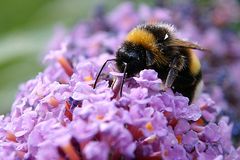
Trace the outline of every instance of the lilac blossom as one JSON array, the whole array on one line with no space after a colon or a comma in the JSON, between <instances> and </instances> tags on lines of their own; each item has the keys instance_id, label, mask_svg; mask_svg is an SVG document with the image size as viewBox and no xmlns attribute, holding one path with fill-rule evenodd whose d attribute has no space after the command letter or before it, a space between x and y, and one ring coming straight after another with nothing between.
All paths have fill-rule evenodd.
<instances>
[{"instance_id":1,"label":"lilac blossom","mask_svg":"<svg viewBox=\"0 0 240 160\"><path fill-rule=\"evenodd\" d=\"M208 72L207 68L215 71L216 64L210 64L216 54L221 63L227 57L234 58L239 61L238 45L233 43L231 47L227 47L228 43L240 41L234 34L224 37L227 33L220 31L217 26L225 26L229 23L235 22L239 15L234 15L230 12L224 13L223 18L219 17L215 21L201 20L201 14L199 19L195 20L192 13L188 15L189 20L182 21L185 12L194 13L201 12L193 9L194 4L191 0L184 8L176 7L151 7L144 4L140 5L139 9L134 9L133 3L128 2L122 4L104 17L104 21L95 24L95 19L77 25L69 35L65 35L65 31L61 28L54 37L49 46L49 52L45 57L44 61L47 65L44 71L31 80L20 86L19 91L13 104L11 113L0 117L0 156L7 160L16 159L59 159L82 160L132 159L183 160L193 159L206 160L212 159L217 160L223 159L230 160L240 158L240 148L234 147L230 137L234 125L229 117L221 116L222 111L229 109L229 105L236 105L240 103L226 99L224 93L237 92L240 85L237 79L238 72L233 64L226 70L235 74L228 77L238 86L234 90L228 91L230 84L221 81L218 85L212 84L212 79L219 79ZM128 31L141 22L164 21L174 23L179 29L178 36L196 41L212 50L213 54L207 56L206 64L203 62L203 71L206 75L206 84L206 93L202 93L196 101L189 105L189 99L179 93L175 93L170 89L163 91L162 87L164 82L158 78L158 73L153 70L145 69L133 77L127 78L123 88L123 96L119 97L113 83L122 78L123 74L118 72L113 64L106 66L95 89L92 88L98 72L103 63L110 58L114 58L114 52L122 42ZM219 10L231 7L238 11L234 0L226 6L221 5L224 3L220 0L213 3L214 9L210 16L215 17Z\"/></svg>"}]
</instances>

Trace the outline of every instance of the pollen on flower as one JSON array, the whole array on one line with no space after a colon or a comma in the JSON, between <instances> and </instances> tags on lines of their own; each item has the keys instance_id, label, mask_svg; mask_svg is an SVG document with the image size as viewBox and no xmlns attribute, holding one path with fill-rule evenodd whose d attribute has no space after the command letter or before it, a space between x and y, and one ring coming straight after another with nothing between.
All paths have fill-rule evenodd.
<instances>
[{"instance_id":1,"label":"pollen on flower","mask_svg":"<svg viewBox=\"0 0 240 160\"><path fill-rule=\"evenodd\" d=\"M178 144L182 144L182 135L177 135L176 137L178 141Z\"/></svg>"},{"instance_id":2,"label":"pollen on flower","mask_svg":"<svg viewBox=\"0 0 240 160\"><path fill-rule=\"evenodd\" d=\"M71 121L72 121L72 114L71 109L70 111L71 105L67 102L65 102L65 111L64 115Z\"/></svg>"},{"instance_id":3,"label":"pollen on flower","mask_svg":"<svg viewBox=\"0 0 240 160\"><path fill-rule=\"evenodd\" d=\"M202 119L204 118L199 118L195 123L200 126L204 126L205 124L204 120Z\"/></svg>"},{"instance_id":4,"label":"pollen on flower","mask_svg":"<svg viewBox=\"0 0 240 160\"><path fill-rule=\"evenodd\" d=\"M93 79L94 78L90 75L85 77L84 76L84 81L92 81Z\"/></svg>"},{"instance_id":5,"label":"pollen on flower","mask_svg":"<svg viewBox=\"0 0 240 160\"><path fill-rule=\"evenodd\" d=\"M73 69L71 65L67 59L63 56L59 56L57 59L60 64L61 65L68 76L72 76L73 72Z\"/></svg>"},{"instance_id":6,"label":"pollen on flower","mask_svg":"<svg viewBox=\"0 0 240 160\"><path fill-rule=\"evenodd\" d=\"M50 97L48 102L51 106L56 107L59 105L59 101L53 96Z\"/></svg>"},{"instance_id":7,"label":"pollen on flower","mask_svg":"<svg viewBox=\"0 0 240 160\"><path fill-rule=\"evenodd\" d=\"M15 134L10 131L7 131L6 138L6 139L10 141L17 142L16 137L17 136L13 135Z\"/></svg>"},{"instance_id":8,"label":"pollen on flower","mask_svg":"<svg viewBox=\"0 0 240 160\"><path fill-rule=\"evenodd\" d=\"M70 160L81 160L81 159L76 152L76 151L73 146L69 143L69 144L66 145L61 147L64 152L67 156L67 158L68 156Z\"/></svg>"},{"instance_id":9,"label":"pollen on flower","mask_svg":"<svg viewBox=\"0 0 240 160\"><path fill-rule=\"evenodd\" d=\"M104 116L102 115L98 115L97 114L96 119L101 120L105 119L104 118Z\"/></svg>"},{"instance_id":10,"label":"pollen on flower","mask_svg":"<svg viewBox=\"0 0 240 160\"><path fill-rule=\"evenodd\" d=\"M153 131L154 129L154 128L151 122L147 122L145 126L145 128L149 131Z\"/></svg>"}]
</instances>

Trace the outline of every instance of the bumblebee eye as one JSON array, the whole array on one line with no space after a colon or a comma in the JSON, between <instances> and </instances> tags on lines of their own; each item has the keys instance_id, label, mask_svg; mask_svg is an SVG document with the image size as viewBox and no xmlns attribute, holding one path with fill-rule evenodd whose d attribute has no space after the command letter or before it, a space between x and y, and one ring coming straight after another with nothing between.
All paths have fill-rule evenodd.
<instances>
[{"instance_id":1,"label":"bumblebee eye","mask_svg":"<svg viewBox=\"0 0 240 160\"><path fill-rule=\"evenodd\" d=\"M166 33L164 39L165 40L170 36Z\"/></svg>"}]
</instances>

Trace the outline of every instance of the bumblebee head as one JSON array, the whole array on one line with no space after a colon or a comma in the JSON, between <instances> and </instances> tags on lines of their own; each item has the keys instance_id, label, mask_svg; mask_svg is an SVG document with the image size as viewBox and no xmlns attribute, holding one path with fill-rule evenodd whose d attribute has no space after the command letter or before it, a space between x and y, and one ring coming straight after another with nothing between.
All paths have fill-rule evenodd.
<instances>
[{"instance_id":1,"label":"bumblebee head","mask_svg":"<svg viewBox=\"0 0 240 160\"><path fill-rule=\"evenodd\" d=\"M127 67L126 72L128 77L135 75L137 73L146 68L146 56L147 50L143 47L140 45L135 44L133 43L125 42L118 50L116 54L117 58L117 64L118 68L122 73L124 69L124 63L128 64L127 65Z\"/></svg>"}]
</instances>

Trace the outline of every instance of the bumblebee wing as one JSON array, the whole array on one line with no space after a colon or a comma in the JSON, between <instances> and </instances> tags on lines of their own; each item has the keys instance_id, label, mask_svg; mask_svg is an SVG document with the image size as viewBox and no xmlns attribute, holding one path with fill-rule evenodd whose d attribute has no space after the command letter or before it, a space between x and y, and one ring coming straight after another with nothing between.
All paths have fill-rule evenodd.
<instances>
[{"instance_id":1,"label":"bumblebee wing","mask_svg":"<svg viewBox=\"0 0 240 160\"><path fill-rule=\"evenodd\" d=\"M191 42L178 39L172 39L167 46L178 47L188 48L200 50L204 51L208 51L208 49L201 47L200 46L196 44Z\"/></svg>"}]
</instances>

